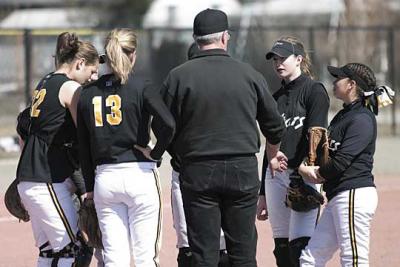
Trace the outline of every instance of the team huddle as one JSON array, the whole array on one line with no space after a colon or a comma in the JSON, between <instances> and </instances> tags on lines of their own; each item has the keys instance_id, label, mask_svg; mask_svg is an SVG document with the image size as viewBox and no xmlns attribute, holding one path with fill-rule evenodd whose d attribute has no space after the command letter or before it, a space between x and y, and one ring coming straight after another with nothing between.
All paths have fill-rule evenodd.
<instances>
[{"instance_id":1,"label":"team huddle","mask_svg":"<svg viewBox=\"0 0 400 267\"><path fill-rule=\"evenodd\" d=\"M38 267L90 266L94 245L82 235L78 226L77 204L94 203L101 235L101 248L95 248L99 267L130 267L132 262L137 267L160 266L159 253L161 248L162 202L158 170L165 152L171 155L171 198L174 226L177 235L178 267L256 267L257 237L255 219L270 221L275 247L273 253L278 267L324 266L339 248L341 266L368 266L370 227L378 202L372 171L377 133L376 117L379 108L390 104L395 93L387 86L377 86L374 72L362 63L349 63L341 67L328 66L328 71L334 78L333 95L343 101L343 107L328 124L329 97L324 85L313 78L310 59L302 42L295 37L287 36L278 39L266 55L281 81L281 87L272 95L264 77L250 66L230 57L227 50L230 37L227 15L218 9L205 9L195 17L193 25L194 43L188 51L188 60L170 71L160 89L135 72L136 56L139 52L136 32L125 27L109 31L104 44L105 55L101 56L90 42L80 40L74 33L64 32L58 36L55 57L55 71L42 77L33 93L31 105L24 111L28 119L18 123L22 151L18 165L15 183L21 202L29 215L36 246L39 250ZM266 140L261 180L259 176L256 154L260 148L260 132ZM313 144L309 137L315 128L327 130L327 138L319 144ZM311 153L311 146L326 150L325 160L318 159L319 153ZM104 62L108 72L98 78L98 68ZM321 213L322 190L327 200ZM150 129L155 134L156 142L151 144ZM310 161L310 154L318 156Z\"/></svg>"}]
</instances>

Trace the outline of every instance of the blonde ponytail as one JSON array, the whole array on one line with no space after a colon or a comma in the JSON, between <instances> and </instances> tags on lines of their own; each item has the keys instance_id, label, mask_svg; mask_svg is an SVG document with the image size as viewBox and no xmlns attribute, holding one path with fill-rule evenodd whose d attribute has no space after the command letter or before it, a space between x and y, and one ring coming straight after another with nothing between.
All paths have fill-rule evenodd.
<instances>
[{"instance_id":1,"label":"blonde ponytail","mask_svg":"<svg viewBox=\"0 0 400 267\"><path fill-rule=\"evenodd\" d=\"M113 29L108 35L106 39L105 48L106 53L108 58L108 63L111 68L113 72L120 80L122 85L127 82L129 75L132 70L134 64L129 57L131 53L135 53L137 45L137 38L135 33L130 29Z\"/></svg>"}]
</instances>

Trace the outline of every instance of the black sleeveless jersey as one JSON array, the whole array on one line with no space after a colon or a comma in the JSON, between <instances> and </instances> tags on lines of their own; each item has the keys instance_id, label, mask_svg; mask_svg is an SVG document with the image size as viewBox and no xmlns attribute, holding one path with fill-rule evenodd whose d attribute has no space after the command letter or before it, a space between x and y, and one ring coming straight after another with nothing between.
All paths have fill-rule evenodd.
<instances>
[{"instance_id":1,"label":"black sleeveless jersey","mask_svg":"<svg viewBox=\"0 0 400 267\"><path fill-rule=\"evenodd\" d=\"M29 132L24 145L17 168L17 177L19 181L26 181L50 183L62 182L73 173L73 168L68 159L67 153L64 148L64 144L71 141L76 135L76 130L70 113L67 108L63 107L59 100L59 92L62 85L66 82L70 80L66 75L62 74L50 73L41 80L33 93L30 114L30 125Z\"/></svg>"},{"instance_id":2,"label":"black sleeveless jersey","mask_svg":"<svg viewBox=\"0 0 400 267\"><path fill-rule=\"evenodd\" d=\"M153 159L160 159L172 139L175 125L172 116L163 102L158 91L147 81L131 74L126 84L121 85L113 74L103 76L98 80L84 87L82 91L78 105L78 136L81 165L86 185L87 192L93 191L94 181L94 170L97 165L114 163L131 162L144 162L149 161L140 151L134 148L135 144L144 147L148 145L150 138L150 120L152 115L158 118L164 127L156 134L157 142L151 153Z\"/></svg>"}]
</instances>

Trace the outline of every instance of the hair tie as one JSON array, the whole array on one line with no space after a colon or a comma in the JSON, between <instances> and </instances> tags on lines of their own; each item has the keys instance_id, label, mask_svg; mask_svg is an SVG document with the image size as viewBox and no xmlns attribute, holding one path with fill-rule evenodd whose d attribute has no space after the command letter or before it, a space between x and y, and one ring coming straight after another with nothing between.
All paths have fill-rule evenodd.
<instances>
[{"instance_id":1,"label":"hair tie","mask_svg":"<svg viewBox=\"0 0 400 267\"><path fill-rule=\"evenodd\" d=\"M378 115L378 109L393 104L393 100L395 95L395 93L390 87L386 86L378 86L372 91L364 92L365 102L366 107L367 107L376 115Z\"/></svg>"},{"instance_id":2,"label":"hair tie","mask_svg":"<svg viewBox=\"0 0 400 267\"><path fill-rule=\"evenodd\" d=\"M394 90L387 86L380 86L374 89L374 94L376 95L378 103L378 106L379 108L391 105L392 103L393 105L393 101L395 94Z\"/></svg>"}]
</instances>

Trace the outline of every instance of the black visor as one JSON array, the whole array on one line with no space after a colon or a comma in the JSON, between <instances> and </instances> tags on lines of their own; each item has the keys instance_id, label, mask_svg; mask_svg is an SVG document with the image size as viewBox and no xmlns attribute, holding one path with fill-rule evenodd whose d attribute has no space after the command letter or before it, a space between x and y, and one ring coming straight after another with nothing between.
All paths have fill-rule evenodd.
<instances>
[{"instance_id":1,"label":"black visor","mask_svg":"<svg viewBox=\"0 0 400 267\"><path fill-rule=\"evenodd\" d=\"M286 41L280 40L276 42L275 43L270 51L266 54L266 58L267 60L271 59L274 55L278 55L280 57L284 57L284 58L288 57L293 54L296 55L300 55L305 56L305 52L303 48L298 45Z\"/></svg>"},{"instance_id":2,"label":"black visor","mask_svg":"<svg viewBox=\"0 0 400 267\"><path fill-rule=\"evenodd\" d=\"M337 78L349 78L352 80L356 81L357 85L364 91L371 91L371 90L366 82L353 71L345 65L346 66L340 67L328 66L327 68L329 73L334 77Z\"/></svg>"}]
</instances>

